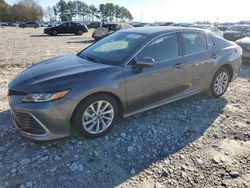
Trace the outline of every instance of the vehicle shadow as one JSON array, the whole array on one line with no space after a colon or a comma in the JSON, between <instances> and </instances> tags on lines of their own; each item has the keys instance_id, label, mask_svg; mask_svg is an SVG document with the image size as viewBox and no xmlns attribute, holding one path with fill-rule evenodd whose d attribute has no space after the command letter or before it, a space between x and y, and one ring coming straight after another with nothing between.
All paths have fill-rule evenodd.
<instances>
[{"instance_id":1,"label":"vehicle shadow","mask_svg":"<svg viewBox=\"0 0 250 188\"><path fill-rule=\"evenodd\" d=\"M2 145L7 145L6 151L2 165L11 165L15 161L19 161L24 158L33 159L32 161L22 174L15 175L15 182L10 175L1 179L1 185L5 181L12 182L15 186L28 180L47 186L53 187L65 185L65 183L70 187L78 187L79 183L83 187L115 187L125 182L136 174L147 169L151 165L161 160L165 159L169 156L176 153L184 147L193 147L192 144L203 135L204 132L212 125L214 120L222 113L227 101L223 97L216 99L211 99L203 95L198 95L137 115L126 119L116 124L114 130L107 135L96 139L86 139L80 136L72 136L68 138L45 142L35 143L25 138L21 137L19 133L11 128L1 139ZM0 112L0 131L4 127L12 126L11 124L9 111ZM70 169L73 163L80 166ZM0 168L1 175L7 173Z\"/></svg>"},{"instance_id":2,"label":"vehicle shadow","mask_svg":"<svg viewBox=\"0 0 250 188\"><path fill-rule=\"evenodd\" d=\"M250 61L244 61L242 65L241 73L241 77L244 78L245 78L250 80Z\"/></svg>"},{"instance_id":3,"label":"vehicle shadow","mask_svg":"<svg viewBox=\"0 0 250 188\"><path fill-rule=\"evenodd\" d=\"M82 41L70 41L66 43L70 44L74 43L79 44L86 44L93 43L96 41L94 40L86 40Z\"/></svg>"},{"instance_id":4,"label":"vehicle shadow","mask_svg":"<svg viewBox=\"0 0 250 188\"><path fill-rule=\"evenodd\" d=\"M60 37L73 36L78 36L80 35L70 34L60 34L56 36L46 35L47 34L43 34L39 35L30 35L30 37Z\"/></svg>"}]
</instances>

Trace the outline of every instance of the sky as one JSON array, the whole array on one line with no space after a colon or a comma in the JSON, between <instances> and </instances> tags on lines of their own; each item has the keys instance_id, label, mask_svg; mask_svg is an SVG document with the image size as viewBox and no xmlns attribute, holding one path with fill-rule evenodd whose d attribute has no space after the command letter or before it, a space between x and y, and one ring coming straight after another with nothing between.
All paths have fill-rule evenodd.
<instances>
[{"instance_id":1,"label":"sky","mask_svg":"<svg viewBox=\"0 0 250 188\"><path fill-rule=\"evenodd\" d=\"M102 3L112 2L121 6L124 6L129 9L133 16L135 21L140 21L147 22L164 21L183 22L206 21L217 22L215 21L224 22L237 22L243 20L250 20L249 8L250 6L250 0L239 0L235 1L227 0L84 0L88 5L93 4L97 6ZM59 0L38 0L39 4L44 8L55 5ZM5 0L7 3L12 4L19 0Z\"/></svg>"}]
</instances>

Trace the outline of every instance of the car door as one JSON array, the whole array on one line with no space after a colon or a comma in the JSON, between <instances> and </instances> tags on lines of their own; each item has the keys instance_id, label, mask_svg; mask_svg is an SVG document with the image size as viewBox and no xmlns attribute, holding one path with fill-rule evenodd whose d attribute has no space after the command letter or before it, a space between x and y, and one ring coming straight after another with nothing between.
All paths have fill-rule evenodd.
<instances>
[{"instance_id":1,"label":"car door","mask_svg":"<svg viewBox=\"0 0 250 188\"><path fill-rule=\"evenodd\" d=\"M171 33L157 38L153 40L136 55L124 69L125 78L126 82L126 87L128 106L128 113L137 110L141 109L159 102L164 100L178 95L184 91L186 87L184 84L184 70L181 65L183 63L183 59L180 55L179 50L179 45L177 33ZM145 68L138 70L135 66L135 61L145 58L145 57L149 57L155 59L155 65L150 68Z\"/></svg>"},{"instance_id":2,"label":"car door","mask_svg":"<svg viewBox=\"0 0 250 188\"><path fill-rule=\"evenodd\" d=\"M77 33L79 29L78 28L77 24L72 22L70 24L68 33Z\"/></svg>"},{"instance_id":3,"label":"car door","mask_svg":"<svg viewBox=\"0 0 250 188\"><path fill-rule=\"evenodd\" d=\"M185 69L185 79L186 85L190 86L189 87L189 91L192 92L199 91L204 89L208 87L209 84L214 73L215 69L214 63L218 60L219 56L213 49L214 45L215 45L211 38L206 38L206 36L203 32L193 31L182 31L182 39L184 55L184 60L185 62L183 66ZM209 40L209 43L207 43L207 40Z\"/></svg>"},{"instance_id":4,"label":"car door","mask_svg":"<svg viewBox=\"0 0 250 188\"><path fill-rule=\"evenodd\" d=\"M55 28L57 28L57 32L60 33L68 33L68 30L67 32L69 25L69 23L64 23L60 24L60 25Z\"/></svg>"}]
</instances>

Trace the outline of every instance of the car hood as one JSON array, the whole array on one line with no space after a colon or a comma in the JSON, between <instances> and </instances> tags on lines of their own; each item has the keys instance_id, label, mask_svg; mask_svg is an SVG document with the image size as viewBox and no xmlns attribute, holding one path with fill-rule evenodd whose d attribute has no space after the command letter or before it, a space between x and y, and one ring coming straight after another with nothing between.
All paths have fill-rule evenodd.
<instances>
[{"instance_id":1,"label":"car hood","mask_svg":"<svg viewBox=\"0 0 250 188\"><path fill-rule=\"evenodd\" d=\"M98 72L101 72L106 69L113 66L101 64L93 62L83 59L76 55L65 55L43 61L30 67L15 77L9 84L9 88L13 90L29 92L42 92L46 91L46 92L58 90L63 89L70 89L65 87L69 87L70 84L79 81L79 80L84 81L83 79L88 76L92 76L95 70L95 76L97 76Z\"/></svg>"}]
</instances>

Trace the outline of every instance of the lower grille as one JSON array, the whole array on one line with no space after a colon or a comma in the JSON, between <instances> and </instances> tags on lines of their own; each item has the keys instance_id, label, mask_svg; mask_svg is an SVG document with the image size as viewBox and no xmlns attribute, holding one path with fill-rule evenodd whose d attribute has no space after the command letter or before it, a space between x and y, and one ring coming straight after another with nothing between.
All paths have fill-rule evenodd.
<instances>
[{"instance_id":1,"label":"lower grille","mask_svg":"<svg viewBox=\"0 0 250 188\"><path fill-rule=\"evenodd\" d=\"M13 90L9 89L8 94L8 96L19 95L27 95L27 93L22 91Z\"/></svg>"},{"instance_id":2,"label":"lower grille","mask_svg":"<svg viewBox=\"0 0 250 188\"><path fill-rule=\"evenodd\" d=\"M17 126L21 131L33 134L42 135L40 134L45 134L46 132L36 120L30 115L26 113L24 113L16 112L12 111L13 118Z\"/></svg>"}]
</instances>

